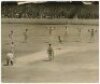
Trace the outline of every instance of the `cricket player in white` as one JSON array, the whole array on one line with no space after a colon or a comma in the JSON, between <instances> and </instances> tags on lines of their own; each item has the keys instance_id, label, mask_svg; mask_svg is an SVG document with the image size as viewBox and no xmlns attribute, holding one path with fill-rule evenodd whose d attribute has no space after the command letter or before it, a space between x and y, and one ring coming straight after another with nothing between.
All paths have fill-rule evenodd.
<instances>
[{"instance_id":1,"label":"cricket player in white","mask_svg":"<svg viewBox=\"0 0 100 84\"><path fill-rule=\"evenodd\" d=\"M64 38L63 39L64 41L68 41L68 27L66 25L64 32Z\"/></svg>"},{"instance_id":2,"label":"cricket player in white","mask_svg":"<svg viewBox=\"0 0 100 84\"><path fill-rule=\"evenodd\" d=\"M25 32L23 32L24 38L24 42L26 43L28 39L28 34L27 36L28 30L29 29L25 29Z\"/></svg>"},{"instance_id":3,"label":"cricket player in white","mask_svg":"<svg viewBox=\"0 0 100 84\"><path fill-rule=\"evenodd\" d=\"M10 50L14 55L15 51L14 53L15 50L15 47L14 42L11 42L10 46Z\"/></svg>"},{"instance_id":4,"label":"cricket player in white","mask_svg":"<svg viewBox=\"0 0 100 84\"><path fill-rule=\"evenodd\" d=\"M81 33L82 29L81 28L77 28L78 34L78 41L81 41Z\"/></svg>"},{"instance_id":5,"label":"cricket player in white","mask_svg":"<svg viewBox=\"0 0 100 84\"><path fill-rule=\"evenodd\" d=\"M7 62L7 66L12 65L13 65L14 59L14 54L12 52L8 52L10 53L7 53L6 62Z\"/></svg>"},{"instance_id":6,"label":"cricket player in white","mask_svg":"<svg viewBox=\"0 0 100 84\"><path fill-rule=\"evenodd\" d=\"M50 61L52 61L54 58L54 51L51 44L50 43L47 51L49 60Z\"/></svg>"},{"instance_id":7,"label":"cricket player in white","mask_svg":"<svg viewBox=\"0 0 100 84\"><path fill-rule=\"evenodd\" d=\"M13 33L14 35L13 30L11 30L9 35L10 41L11 42L14 40L13 37L14 36Z\"/></svg>"},{"instance_id":8,"label":"cricket player in white","mask_svg":"<svg viewBox=\"0 0 100 84\"><path fill-rule=\"evenodd\" d=\"M90 32L90 37L89 42L93 42L95 39L94 35L95 37L95 32L97 32L93 29L87 31Z\"/></svg>"},{"instance_id":9,"label":"cricket player in white","mask_svg":"<svg viewBox=\"0 0 100 84\"><path fill-rule=\"evenodd\" d=\"M14 64L14 60L15 56L14 58L15 51L14 53L15 50L14 49L15 45L14 47L14 42L11 42L10 47L10 51L11 52L7 53L6 62L7 60L7 67L9 65L13 65Z\"/></svg>"}]
</instances>

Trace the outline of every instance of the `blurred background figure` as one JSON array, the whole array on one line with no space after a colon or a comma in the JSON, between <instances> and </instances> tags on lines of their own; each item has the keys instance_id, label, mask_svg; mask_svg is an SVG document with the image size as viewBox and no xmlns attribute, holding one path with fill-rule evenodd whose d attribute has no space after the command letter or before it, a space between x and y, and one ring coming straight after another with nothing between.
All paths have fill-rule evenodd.
<instances>
[{"instance_id":1,"label":"blurred background figure","mask_svg":"<svg viewBox=\"0 0 100 84\"><path fill-rule=\"evenodd\" d=\"M89 34L90 32L89 41L90 43L95 41L95 35L96 31L93 29L88 30Z\"/></svg>"},{"instance_id":2,"label":"blurred background figure","mask_svg":"<svg viewBox=\"0 0 100 84\"><path fill-rule=\"evenodd\" d=\"M10 47L11 54L12 52L14 55L15 51L15 47L14 42L11 42Z\"/></svg>"},{"instance_id":3,"label":"blurred background figure","mask_svg":"<svg viewBox=\"0 0 100 84\"><path fill-rule=\"evenodd\" d=\"M62 40L67 41L68 41L68 27L66 25L64 32L64 39Z\"/></svg>"},{"instance_id":4,"label":"blurred background figure","mask_svg":"<svg viewBox=\"0 0 100 84\"><path fill-rule=\"evenodd\" d=\"M78 42L82 41L81 40L81 35L82 29L81 28L77 28L78 34Z\"/></svg>"},{"instance_id":5,"label":"blurred background figure","mask_svg":"<svg viewBox=\"0 0 100 84\"><path fill-rule=\"evenodd\" d=\"M60 34L58 37L58 42L61 43L62 43L62 40Z\"/></svg>"},{"instance_id":6,"label":"blurred background figure","mask_svg":"<svg viewBox=\"0 0 100 84\"><path fill-rule=\"evenodd\" d=\"M9 34L10 43L11 42L15 41L14 40L14 33L12 29Z\"/></svg>"},{"instance_id":7,"label":"blurred background figure","mask_svg":"<svg viewBox=\"0 0 100 84\"><path fill-rule=\"evenodd\" d=\"M22 42L26 43L28 40L28 29L24 29L26 30L23 32L24 37L24 41Z\"/></svg>"}]
</instances>

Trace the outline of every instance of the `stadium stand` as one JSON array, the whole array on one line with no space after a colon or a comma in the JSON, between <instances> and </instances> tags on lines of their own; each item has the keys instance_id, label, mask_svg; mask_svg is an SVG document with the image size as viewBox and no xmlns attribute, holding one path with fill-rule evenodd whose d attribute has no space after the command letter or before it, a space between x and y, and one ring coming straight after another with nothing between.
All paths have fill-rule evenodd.
<instances>
[{"instance_id":1,"label":"stadium stand","mask_svg":"<svg viewBox=\"0 0 100 84\"><path fill-rule=\"evenodd\" d=\"M94 2L90 5L85 5L81 2L71 2L73 3L67 2L53 2L37 3L29 3L21 5L18 5L17 2L2 2L1 7L1 14L3 18L51 18L49 19L56 18L90 18L94 19L99 17L99 4L96 2Z\"/></svg>"}]
</instances>

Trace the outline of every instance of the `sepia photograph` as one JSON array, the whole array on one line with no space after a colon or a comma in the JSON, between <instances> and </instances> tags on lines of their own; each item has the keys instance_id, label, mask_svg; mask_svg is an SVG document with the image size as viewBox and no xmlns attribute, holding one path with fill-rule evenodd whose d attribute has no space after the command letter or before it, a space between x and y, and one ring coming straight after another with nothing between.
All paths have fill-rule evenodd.
<instances>
[{"instance_id":1,"label":"sepia photograph","mask_svg":"<svg viewBox=\"0 0 100 84\"><path fill-rule=\"evenodd\" d=\"M2 0L1 3L1 82L4 83L99 83L99 1L41 1L8 1L4 1Z\"/></svg>"}]
</instances>

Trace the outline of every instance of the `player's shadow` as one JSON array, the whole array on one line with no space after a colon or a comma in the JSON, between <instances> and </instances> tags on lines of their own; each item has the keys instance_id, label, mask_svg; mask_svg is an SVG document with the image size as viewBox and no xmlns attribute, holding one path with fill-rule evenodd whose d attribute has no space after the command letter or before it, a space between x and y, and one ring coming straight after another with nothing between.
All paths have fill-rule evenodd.
<instances>
[{"instance_id":1,"label":"player's shadow","mask_svg":"<svg viewBox=\"0 0 100 84\"><path fill-rule=\"evenodd\" d=\"M51 60L47 59L45 59L41 61L45 62L49 62Z\"/></svg>"},{"instance_id":2,"label":"player's shadow","mask_svg":"<svg viewBox=\"0 0 100 84\"><path fill-rule=\"evenodd\" d=\"M81 42L78 40L74 41L71 42Z\"/></svg>"},{"instance_id":3,"label":"player's shadow","mask_svg":"<svg viewBox=\"0 0 100 84\"><path fill-rule=\"evenodd\" d=\"M46 43L50 43L48 42L43 42Z\"/></svg>"},{"instance_id":4,"label":"player's shadow","mask_svg":"<svg viewBox=\"0 0 100 84\"><path fill-rule=\"evenodd\" d=\"M7 64L3 64L3 66L10 66Z\"/></svg>"},{"instance_id":5,"label":"player's shadow","mask_svg":"<svg viewBox=\"0 0 100 84\"><path fill-rule=\"evenodd\" d=\"M42 59L44 60L40 60L33 62L31 62L30 65L40 63L50 62L50 60L46 59Z\"/></svg>"},{"instance_id":6,"label":"player's shadow","mask_svg":"<svg viewBox=\"0 0 100 84\"><path fill-rule=\"evenodd\" d=\"M9 43L5 43L5 45L9 45Z\"/></svg>"}]
</instances>

